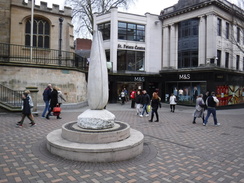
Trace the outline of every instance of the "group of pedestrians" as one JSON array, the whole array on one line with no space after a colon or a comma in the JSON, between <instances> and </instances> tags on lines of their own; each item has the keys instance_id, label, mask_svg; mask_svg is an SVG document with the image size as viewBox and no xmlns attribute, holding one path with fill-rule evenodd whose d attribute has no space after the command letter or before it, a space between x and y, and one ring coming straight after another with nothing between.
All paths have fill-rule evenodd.
<instances>
[{"instance_id":1,"label":"group of pedestrians","mask_svg":"<svg viewBox=\"0 0 244 183\"><path fill-rule=\"evenodd\" d=\"M61 107L62 102L64 101L64 102L66 101L60 89L56 86L53 87L53 89L51 84L48 84L47 88L44 90L43 94L43 98L45 105L44 112L43 110L42 117L48 119L48 120L50 119L49 117L53 114L51 114L55 106L56 107ZM60 113L57 113L57 119L63 119L60 117Z\"/></svg>"},{"instance_id":2,"label":"group of pedestrians","mask_svg":"<svg viewBox=\"0 0 244 183\"><path fill-rule=\"evenodd\" d=\"M43 93L43 100L45 104L44 110L42 114L42 117L48 119L50 119L49 116L53 115L51 114L55 106L56 107L60 107L63 101L66 101L60 89L56 86L53 87L53 89L51 84L48 84ZM16 127L22 127L25 117L27 117L30 121L30 127L32 127L36 125L36 124L34 121L34 117L32 113L33 106L34 106L31 95L29 90L25 90L22 96L23 103L22 108L22 117L20 121L18 123L17 121ZM60 117L60 113L57 113L57 119L63 119Z\"/></svg>"},{"instance_id":3,"label":"group of pedestrians","mask_svg":"<svg viewBox=\"0 0 244 183\"><path fill-rule=\"evenodd\" d=\"M215 126L219 126L220 124L217 120L216 110L216 106L218 106L219 101L215 95L215 92L211 92L211 95L208 91L204 94L206 95L200 94L196 97L194 101L196 102L195 110L193 116L193 124L196 124L196 119L201 117L203 126L207 126L206 125L211 114L212 114L214 120L214 124ZM146 90L141 90L143 91L138 90L132 102L132 109L135 101L136 112L136 116L137 115L141 117L147 116L148 118L150 110L151 112L151 117L149 121L149 122L153 122L154 114L156 115L156 119L155 122L159 122L158 107L162 108L160 103L161 99L158 95L158 92L153 92L151 100ZM175 95L172 93L169 99L170 108L171 112L175 113L175 107L177 103L177 99ZM204 112L206 109L207 113L206 118L204 118Z\"/></svg>"},{"instance_id":4,"label":"group of pedestrians","mask_svg":"<svg viewBox=\"0 0 244 183\"><path fill-rule=\"evenodd\" d=\"M156 115L156 119L155 122L159 122L158 107L161 107L160 100L161 100L157 92L155 92L152 94L152 98L150 101L150 97L146 90L142 90L142 93L139 89L135 97L136 112L136 115L143 117L145 113L145 116L148 117L149 115L150 110L151 110L151 118L149 121L149 122L153 122L154 114ZM151 109L149 109L150 107Z\"/></svg>"},{"instance_id":5,"label":"group of pedestrians","mask_svg":"<svg viewBox=\"0 0 244 183\"><path fill-rule=\"evenodd\" d=\"M215 126L219 126L221 124L217 122L216 108L219 103L219 101L215 95L215 92L211 92L211 94L207 91L205 95L203 96L202 94L198 95L197 99L196 100L196 104L195 111L193 115L193 122L191 123L195 124L196 122L196 118L202 118L202 122L203 126L207 126L206 125L211 114L212 114ZM204 117L204 111L207 110L207 114L205 119Z\"/></svg>"}]
</instances>

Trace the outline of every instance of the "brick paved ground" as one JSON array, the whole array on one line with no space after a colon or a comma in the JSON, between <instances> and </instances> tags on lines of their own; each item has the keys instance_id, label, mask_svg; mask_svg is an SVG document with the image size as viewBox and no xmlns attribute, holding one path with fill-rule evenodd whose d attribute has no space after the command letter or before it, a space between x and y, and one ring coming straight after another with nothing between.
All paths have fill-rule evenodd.
<instances>
[{"instance_id":1,"label":"brick paved ground","mask_svg":"<svg viewBox=\"0 0 244 183\"><path fill-rule=\"evenodd\" d=\"M176 106L176 113L171 113L167 104L165 104L159 109L160 117L160 123L148 123L148 117L141 118L135 115L135 109L130 109L130 104L123 105L117 104L108 104L107 109L116 115L117 120L129 123L131 127L142 132L145 136L144 150L142 154L135 158L127 161L108 163L89 163L72 161L60 158L49 153L45 148L46 142L45 136L50 132L61 127L65 122L75 121L78 115L87 108L68 110L62 111L62 120L57 120L53 117L49 120L39 117L35 118L37 125L31 129L28 124L28 119L26 119L23 128L16 128L15 123L20 120L20 114L12 113L0 113L0 183L30 182L41 183L77 182L82 183L132 183L136 182L141 183L145 182L149 183L170 182L176 183L185 182L192 183L196 182L205 183L244 183L244 109L226 110L217 110L217 116L221 126L217 127L213 126L213 119L211 117L206 127L202 126L201 120L197 118L197 124L192 124L192 115L194 108L181 106Z\"/></svg>"}]
</instances>

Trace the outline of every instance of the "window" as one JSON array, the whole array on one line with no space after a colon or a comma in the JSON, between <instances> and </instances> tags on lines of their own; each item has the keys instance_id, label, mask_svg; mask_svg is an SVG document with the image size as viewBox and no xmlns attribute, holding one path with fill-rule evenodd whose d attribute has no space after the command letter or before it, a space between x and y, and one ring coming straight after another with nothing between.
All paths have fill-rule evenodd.
<instances>
[{"instance_id":1,"label":"window","mask_svg":"<svg viewBox=\"0 0 244 183\"><path fill-rule=\"evenodd\" d=\"M118 56L117 61L117 70L120 71L144 71L144 52L128 51L122 51L122 50L117 52Z\"/></svg>"},{"instance_id":2,"label":"window","mask_svg":"<svg viewBox=\"0 0 244 183\"><path fill-rule=\"evenodd\" d=\"M222 24L222 20L219 18L217 20L217 35L220 36L221 36L221 30L222 32L221 28Z\"/></svg>"},{"instance_id":3,"label":"window","mask_svg":"<svg viewBox=\"0 0 244 183\"><path fill-rule=\"evenodd\" d=\"M145 40L145 25L141 25L137 24L122 22L118 22L118 39L127 40L137 41L141 41L144 42Z\"/></svg>"},{"instance_id":4,"label":"window","mask_svg":"<svg viewBox=\"0 0 244 183\"><path fill-rule=\"evenodd\" d=\"M196 51L188 51L186 52L180 52L178 55L178 67L181 68L197 67L198 67L198 52Z\"/></svg>"},{"instance_id":5,"label":"window","mask_svg":"<svg viewBox=\"0 0 244 183\"><path fill-rule=\"evenodd\" d=\"M98 30L102 32L103 40L109 40L110 38L110 22L106 22L106 23L99 24L98 26Z\"/></svg>"},{"instance_id":6,"label":"window","mask_svg":"<svg viewBox=\"0 0 244 183\"><path fill-rule=\"evenodd\" d=\"M239 66L240 56L238 55L236 55L236 70L239 70Z\"/></svg>"},{"instance_id":7,"label":"window","mask_svg":"<svg viewBox=\"0 0 244 183\"><path fill-rule=\"evenodd\" d=\"M229 53L227 51L225 54L225 68L229 68Z\"/></svg>"},{"instance_id":8,"label":"window","mask_svg":"<svg viewBox=\"0 0 244 183\"><path fill-rule=\"evenodd\" d=\"M226 39L229 39L229 31L230 27L229 29L229 24L230 23L226 22Z\"/></svg>"},{"instance_id":9,"label":"window","mask_svg":"<svg viewBox=\"0 0 244 183\"><path fill-rule=\"evenodd\" d=\"M237 27L237 42L240 43L240 29L241 28Z\"/></svg>"},{"instance_id":10,"label":"window","mask_svg":"<svg viewBox=\"0 0 244 183\"><path fill-rule=\"evenodd\" d=\"M50 46L50 27L49 23L45 20L38 18L34 18L33 29L33 47L44 48L49 48ZM28 19L26 23L25 36L25 45L29 47L31 44L31 19Z\"/></svg>"},{"instance_id":11,"label":"window","mask_svg":"<svg viewBox=\"0 0 244 183\"><path fill-rule=\"evenodd\" d=\"M185 21L180 22L179 25L178 33L179 37L178 44L178 68L198 67L198 42L199 28L198 30L199 24L199 19L195 18L194 19L190 19Z\"/></svg>"},{"instance_id":12,"label":"window","mask_svg":"<svg viewBox=\"0 0 244 183\"><path fill-rule=\"evenodd\" d=\"M221 67L220 66L221 60L221 51L219 50L217 50L217 66Z\"/></svg>"}]
</instances>

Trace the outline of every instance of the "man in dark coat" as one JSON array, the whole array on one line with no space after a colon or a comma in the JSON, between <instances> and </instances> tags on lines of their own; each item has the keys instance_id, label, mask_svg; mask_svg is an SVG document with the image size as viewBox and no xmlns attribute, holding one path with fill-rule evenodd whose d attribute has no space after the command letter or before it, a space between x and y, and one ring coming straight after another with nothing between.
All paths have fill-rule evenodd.
<instances>
[{"instance_id":1,"label":"man in dark coat","mask_svg":"<svg viewBox=\"0 0 244 183\"><path fill-rule=\"evenodd\" d=\"M46 87L43 93L43 100L45 104L45 107L43 112L42 115L43 119L45 117L46 113L49 109L49 105L51 96L52 88L51 84L48 84L47 89Z\"/></svg>"},{"instance_id":2,"label":"man in dark coat","mask_svg":"<svg viewBox=\"0 0 244 183\"><path fill-rule=\"evenodd\" d=\"M145 112L146 112L146 116L149 116L147 109L147 107L150 103L150 96L148 95L146 90L143 90L142 93L143 93L141 102L142 102L143 107L142 111L143 110L140 116L141 117L143 117L144 113Z\"/></svg>"}]
</instances>

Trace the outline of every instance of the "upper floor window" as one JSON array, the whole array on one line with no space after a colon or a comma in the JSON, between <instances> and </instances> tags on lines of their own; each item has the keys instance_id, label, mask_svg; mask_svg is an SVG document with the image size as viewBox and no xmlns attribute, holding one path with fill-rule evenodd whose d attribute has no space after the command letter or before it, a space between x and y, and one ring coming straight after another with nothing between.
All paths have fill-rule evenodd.
<instances>
[{"instance_id":1,"label":"upper floor window","mask_svg":"<svg viewBox=\"0 0 244 183\"><path fill-rule=\"evenodd\" d=\"M221 62L221 51L219 50L217 50L217 66L221 67L220 66Z\"/></svg>"},{"instance_id":2,"label":"upper floor window","mask_svg":"<svg viewBox=\"0 0 244 183\"><path fill-rule=\"evenodd\" d=\"M226 22L226 39L229 39L229 31L230 27L228 22Z\"/></svg>"},{"instance_id":3,"label":"upper floor window","mask_svg":"<svg viewBox=\"0 0 244 183\"><path fill-rule=\"evenodd\" d=\"M225 54L225 68L228 68L229 66L229 53L227 51Z\"/></svg>"},{"instance_id":4,"label":"upper floor window","mask_svg":"<svg viewBox=\"0 0 244 183\"><path fill-rule=\"evenodd\" d=\"M136 24L132 23L120 22L118 22L118 39L129 40L136 41L140 41L144 42L145 40L145 25Z\"/></svg>"},{"instance_id":5,"label":"upper floor window","mask_svg":"<svg viewBox=\"0 0 244 183\"><path fill-rule=\"evenodd\" d=\"M240 56L238 55L236 55L236 70L239 70L239 68Z\"/></svg>"},{"instance_id":6,"label":"upper floor window","mask_svg":"<svg viewBox=\"0 0 244 183\"><path fill-rule=\"evenodd\" d=\"M98 24L98 30L100 30L102 32L103 40L109 40L110 38L110 22L104 22L106 23Z\"/></svg>"},{"instance_id":7,"label":"upper floor window","mask_svg":"<svg viewBox=\"0 0 244 183\"><path fill-rule=\"evenodd\" d=\"M188 19L190 20L183 21L179 23L179 33L178 31L179 38L186 38L191 37L195 36L194 37L198 36L199 27L198 29L199 24L199 20L197 19Z\"/></svg>"},{"instance_id":8,"label":"upper floor window","mask_svg":"<svg viewBox=\"0 0 244 183\"><path fill-rule=\"evenodd\" d=\"M44 48L49 48L50 46L50 27L49 23L45 20L40 18L34 18L33 27L33 47ZM31 44L31 19L28 19L26 23L25 34L25 44L26 46L30 46Z\"/></svg>"},{"instance_id":9,"label":"upper floor window","mask_svg":"<svg viewBox=\"0 0 244 183\"><path fill-rule=\"evenodd\" d=\"M118 55L117 62L117 71L144 71L144 65L145 53L143 52L136 51L122 50L118 50L117 55Z\"/></svg>"},{"instance_id":10,"label":"upper floor window","mask_svg":"<svg viewBox=\"0 0 244 183\"><path fill-rule=\"evenodd\" d=\"M198 67L198 50L199 44L198 40L199 40L198 36L199 28L199 19L195 18L194 19L184 20L186 21L179 22L178 35L179 35L178 44L178 68Z\"/></svg>"},{"instance_id":11,"label":"upper floor window","mask_svg":"<svg viewBox=\"0 0 244 183\"><path fill-rule=\"evenodd\" d=\"M221 36L222 29L221 31L222 24L222 21L219 17L217 20L217 35L220 36Z\"/></svg>"},{"instance_id":12,"label":"upper floor window","mask_svg":"<svg viewBox=\"0 0 244 183\"><path fill-rule=\"evenodd\" d=\"M237 41L239 44L240 40L240 32L241 32L239 27L237 27Z\"/></svg>"},{"instance_id":13,"label":"upper floor window","mask_svg":"<svg viewBox=\"0 0 244 183\"><path fill-rule=\"evenodd\" d=\"M244 63L243 65L243 72L244 70ZM243 58L243 64L244 62L244 56Z\"/></svg>"}]
</instances>

